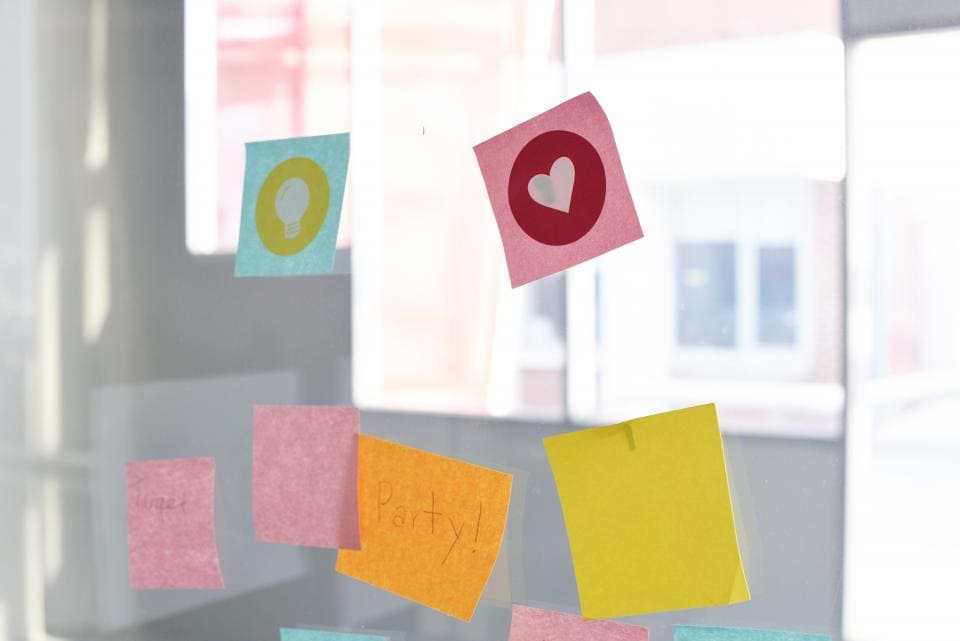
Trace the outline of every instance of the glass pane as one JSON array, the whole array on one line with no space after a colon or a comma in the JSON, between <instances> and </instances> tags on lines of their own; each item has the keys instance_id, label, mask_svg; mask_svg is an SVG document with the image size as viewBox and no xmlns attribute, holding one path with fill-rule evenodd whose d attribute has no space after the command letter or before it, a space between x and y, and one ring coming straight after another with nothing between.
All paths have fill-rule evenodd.
<instances>
[{"instance_id":1,"label":"glass pane","mask_svg":"<svg viewBox=\"0 0 960 641\"><path fill-rule=\"evenodd\" d=\"M796 304L795 281L795 250L791 247L761 247L758 251L758 342L770 344L790 344L795 342L795 320Z\"/></svg>"},{"instance_id":2,"label":"glass pane","mask_svg":"<svg viewBox=\"0 0 960 641\"><path fill-rule=\"evenodd\" d=\"M372 169L365 195L376 194L377 202L367 212L368 237L378 239L377 255L366 252L360 240L353 255L357 283L357 343L382 345L370 360L361 359L356 374L358 397L364 405L480 414L501 413L556 417L564 415L565 307L562 276L512 291L508 284L499 235L471 147L562 99L558 5L554 2L416 0L411 3L383 3L373 39L355 42L355 48L370 48L369 83L382 93L382 101L360 106L375 111L382 128L368 151L382 163L382 170Z\"/></svg>"},{"instance_id":3,"label":"glass pane","mask_svg":"<svg viewBox=\"0 0 960 641\"><path fill-rule=\"evenodd\" d=\"M677 246L676 282L678 307L677 316L677 340L680 345L705 345L721 347L733 347L736 342L736 277L735 246L731 243L698 244L682 243Z\"/></svg>"},{"instance_id":4,"label":"glass pane","mask_svg":"<svg viewBox=\"0 0 960 641\"><path fill-rule=\"evenodd\" d=\"M955 637L955 568L960 567L960 513L955 508L960 491L960 256L960 181L960 89L955 81L960 57L960 30L871 39L857 45L851 55L850 298L850 392L848 464L849 469L845 635L866 641L903 637L943 641Z\"/></svg>"},{"instance_id":5,"label":"glass pane","mask_svg":"<svg viewBox=\"0 0 960 641\"><path fill-rule=\"evenodd\" d=\"M787 4L741 0L706 1L702 0L674 0L668 3L646 3L633 0L604 0L596 2L596 20L595 29L598 53L608 54L652 48L734 39L768 36L776 34L805 32L835 33L839 31L839 9L837 0L808 0L804 2Z\"/></svg>"},{"instance_id":6,"label":"glass pane","mask_svg":"<svg viewBox=\"0 0 960 641\"><path fill-rule=\"evenodd\" d=\"M646 238L595 261L601 293L596 314L601 337L594 361L596 392L589 400L594 409L583 420L598 420L647 413L709 398L717 400L726 429L769 433L831 436L839 433L843 406L842 369L843 258L842 185L844 170L843 44L827 24L817 31L794 32L785 23L733 38L720 39L696 13L672 47L620 43L617 53L596 53L590 85L610 117ZM753 15L754 4L733 2L727 9ZM654 275L675 271L674 281L665 287Z\"/></svg>"},{"instance_id":7,"label":"glass pane","mask_svg":"<svg viewBox=\"0 0 960 641\"><path fill-rule=\"evenodd\" d=\"M595 260L597 275L597 330L602 339L591 362L596 386L584 403L583 421L613 419L706 401L717 401L723 426L730 431L829 436L840 434L843 403L843 266L842 181L845 173L844 128L844 51L838 32L839 3L824 1L797 4L790 9L736 0L718 4L693 0L656 4L618 1L598 3L594 28L596 47L588 84L608 112L646 238ZM571 353L571 377L581 381L574 364L584 361Z\"/></svg>"}]
</instances>

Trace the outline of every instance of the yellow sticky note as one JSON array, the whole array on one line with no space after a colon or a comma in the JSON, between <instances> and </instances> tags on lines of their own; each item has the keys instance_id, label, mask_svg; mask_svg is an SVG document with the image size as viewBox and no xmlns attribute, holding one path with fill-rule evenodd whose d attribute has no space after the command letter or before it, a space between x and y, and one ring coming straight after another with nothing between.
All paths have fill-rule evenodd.
<instances>
[{"instance_id":1,"label":"yellow sticky note","mask_svg":"<svg viewBox=\"0 0 960 641\"><path fill-rule=\"evenodd\" d=\"M362 434L359 441L358 500L361 550L339 550L336 571L408 598L464 621L470 621L499 553L509 506L512 477L508 474Z\"/></svg>"},{"instance_id":2,"label":"yellow sticky note","mask_svg":"<svg viewBox=\"0 0 960 641\"><path fill-rule=\"evenodd\" d=\"M558 488L569 539L583 617L608 618L670 610L721 605L750 600L739 551L725 467L722 443L714 405L703 405L543 439Z\"/></svg>"}]
</instances>

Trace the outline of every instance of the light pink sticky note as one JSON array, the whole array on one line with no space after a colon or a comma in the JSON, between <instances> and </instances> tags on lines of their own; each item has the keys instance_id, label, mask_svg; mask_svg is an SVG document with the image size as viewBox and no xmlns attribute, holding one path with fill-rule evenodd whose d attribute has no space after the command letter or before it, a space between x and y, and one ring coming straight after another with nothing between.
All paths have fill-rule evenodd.
<instances>
[{"instance_id":1,"label":"light pink sticky note","mask_svg":"<svg viewBox=\"0 0 960 641\"><path fill-rule=\"evenodd\" d=\"M512 617L509 637L510 641L648 641L648 629L641 627L603 620L585 620L576 615L516 605L512 607Z\"/></svg>"},{"instance_id":2,"label":"light pink sticky note","mask_svg":"<svg viewBox=\"0 0 960 641\"><path fill-rule=\"evenodd\" d=\"M597 100L588 92L569 100L474 147L501 236L512 286L516 287L563 270L640 238L643 234L625 178L620 158L609 122Z\"/></svg>"},{"instance_id":3,"label":"light pink sticky note","mask_svg":"<svg viewBox=\"0 0 960 641\"><path fill-rule=\"evenodd\" d=\"M214 491L215 463L212 457L130 462L126 464L129 566L131 587L135 589L223 589L217 549L214 521Z\"/></svg>"},{"instance_id":4,"label":"light pink sticky note","mask_svg":"<svg viewBox=\"0 0 960 641\"><path fill-rule=\"evenodd\" d=\"M259 405L254 408L253 466L253 513L256 538L260 540L315 547L360 549L357 496L358 440L359 414L355 407L296 405Z\"/></svg>"}]
</instances>

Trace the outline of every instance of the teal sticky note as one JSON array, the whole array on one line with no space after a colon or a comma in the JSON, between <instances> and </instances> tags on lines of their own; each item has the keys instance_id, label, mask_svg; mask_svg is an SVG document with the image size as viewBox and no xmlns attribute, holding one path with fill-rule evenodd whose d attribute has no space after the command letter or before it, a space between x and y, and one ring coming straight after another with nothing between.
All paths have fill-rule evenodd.
<instances>
[{"instance_id":1,"label":"teal sticky note","mask_svg":"<svg viewBox=\"0 0 960 641\"><path fill-rule=\"evenodd\" d=\"M247 143L240 229L234 276L282 276L326 273L332 271L345 186L349 155L349 132L329 135L254 142Z\"/></svg>"},{"instance_id":2,"label":"teal sticky note","mask_svg":"<svg viewBox=\"0 0 960 641\"><path fill-rule=\"evenodd\" d=\"M302 629L280 628L280 635L281 641L390 641L386 637L369 635L306 629Z\"/></svg>"},{"instance_id":3,"label":"teal sticky note","mask_svg":"<svg viewBox=\"0 0 960 641\"><path fill-rule=\"evenodd\" d=\"M674 641L831 641L830 635L782 631L763 630L758 629L718 627L683 626L674 626Z\"/></svg>"}]
</instances>

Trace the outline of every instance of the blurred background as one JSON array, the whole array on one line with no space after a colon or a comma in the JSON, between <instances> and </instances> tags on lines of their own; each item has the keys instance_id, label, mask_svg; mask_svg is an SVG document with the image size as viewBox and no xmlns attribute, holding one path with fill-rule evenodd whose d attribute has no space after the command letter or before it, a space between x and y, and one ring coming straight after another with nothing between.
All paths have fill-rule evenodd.
<instances>
[{"instance_id":1,"label":"blurred background","mask_svg":"<svg viewBox=\"0 0 960 641\"><path fill-rule=\"evenodd\" d=\"M675 622L823 631L845 641L956 640L953 612L960 561L960 16L960 5L942 0L681 0L670 3L630 0L6 0L0 11L0 317L0 641L56 639L232 640L277 639L277 626L366 627L408 640L506 639L511 602L576 612L578 603L562 516L540 438L563 431L706 402L718 404L737 519L753 600L743 605L632 618L666 641ZM516 483L504 550L472 624L463 624L332 572L335 553L255 542L249 512L251 404L258 403L357 403L365 431L509 471ZM597 96L611 122L646 238L585 264L513 291L472 145L587 89ZM316 278L234 279L245 141L351 131L350 169L334 274ZM122 462L131 458L217 455L217 529L225 591L157 593L128 590Z\"/></svg>"}]
</instances>

